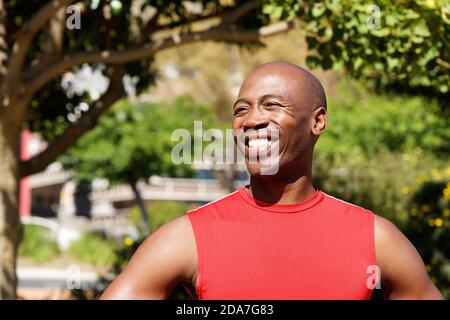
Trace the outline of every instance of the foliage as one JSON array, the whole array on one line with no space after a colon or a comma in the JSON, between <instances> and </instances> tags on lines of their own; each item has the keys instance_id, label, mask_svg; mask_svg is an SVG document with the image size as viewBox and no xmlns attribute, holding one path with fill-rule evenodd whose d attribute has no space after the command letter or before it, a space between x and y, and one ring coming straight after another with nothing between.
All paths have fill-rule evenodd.
<instances>
[{"instance_id":1,"label":"foliage","mask_svg":"<svg viewBox=\"0 0 450 320\"><path fill-rule=\"evenodd\" d=\"M423 153L432 154L438 157L444 157L450 155L450 119L438 113L436 104L419 97L409 98L402 96L387 95L381 96L370 93L357 82L340 79L340 84L337 89L339 95L329 103L328 114L328 127L326 132L320 139L317 147L318 153L335 154L347 154L353 150L360 149L362 153L370 157L382 152L392 152L396 154L420 149Z\"/></svg>"},{"instance_id":2,"label":"foliage","mask_svg":"<svg viewBox=\"0 0 450 320\"><path fill-rule=\"evenodd\" d=\"M306 26L308 47L313 51L307 61L311 67L319 65L326 69L343 67L354 77L363 79L380 89L384 89L416 95L424 95L430 97L437 97L448 107L450 87L450 55L449 39L450 29L450 5L448 1L442 0L425 1L421 0L399 2L387 1L378 1L375 7L372 1L344 1L330 0L314 3L306 14L308 18Z\"/></svg>"},{"instance_id":3,"label":"foliage","mask_svg":"<svg viewBox=\"0 0 450 320\"><path fill-rule=\"evenodd\" d=\"M153 201L147 206L149 214L149 219L151 232L155 231L164 224L184 214L189 210L187 205L183 202L169 201ZM133 207L130 214L130 220L138 226L140 222L140 215L138 207Z\"/></svg>"},{"instance_id":4,"label":"foliage","mask_svg":"<svg viewBox=\"0 0 450 320\"><path fill-rule=\"evenodd\" d=\"M119 51L154 40L154 33L163 30L188 32L193 29L189 22L201 16L215 15L220 16L245 3L245 1L236 1L232 3L222 3L214 0L200 1L163 1L155 0L143 1L137 5L132 1L127 0L119 1L109 1L83 0L80 21L80 28L63 28L62 33L61 47L65 54L70 54L76 52L96 52L104 50ZM68 116L80 101L91 103L89 95L67 95L61 88L61 75L58 75L34 95L29 106L33 116L28 120L28 126L34 130L39 131L50 141L68 127L71 123ZM5 5L7 34L14 35L49 1L35 0L6 1ZM140 59L131 59L124 63L126 74L136 81L136 88L138 94L154 83L158 73L152 66L154 58L152 54ZM58 33L53 29L44 29L37 34L26 56L25 66L33 66L41 62L48 62L49 55L55 55L54 60L60 56L59 48L51 48L50 43L55 39L48 39L51 33ZM262 27L270 22L267 14L262 13L259 8L244 13L242 17L226 26L235 29L247 30ZM149 21L152 16L151 12L156 12L157 21ZM8 44L12 45L14 37L7 37ZM226 41L232 43L241 43L241 41ZM45 72L44 67L39 70ZM74 71L79 68L75 66Z\"/></svg>"},{"instance_id":5,"label":"foliage","mask_svg":"<svg viewBox=\"0 0 450 320\"><path fill-rule=\"evenodd\" d=\"M442 170L434 169L425 175L417 177L416 183L407 190L412 196L408 209L409 219L405 228L406 234L415 245L420 252L433 281L439 288L447 299L450 298L450 165Z\"/></svg>"},{"instance_id":6,"label":"foliage","mask_svg":"<svg viewBox=\"0 0 450 320\"><path fill-rule=\"evenodd\" d=\"M449 76L450 60L449 56L450 6L447 1L441 0L426 1L422 0L411 0L403 2L382 1L376 3L380 11L379 19L371 1L328 0L320 1L267 0L263 3L262 12L254 11L237 21L237 26L245 29L260 27L270 22L269 18L281 20L292 20L297 16L302 24L301 30L306 33L306 39L311 53L307 60L308 65L313 68L319 66L325 69L344 67L353 77L365 79L376 87L439 98L443 102L448 101L450 80ZM79 50L93 51L102 49L121 50L140 37L137 31L145 25L143 18L134 14L132 10L132 1L121 1L119 6L92 0L86 0L81 29L65 30L63 42L67 54ZM69 96L61 89L59 76L37 93L30 103L32 115L28 125L33 129L41 132L50 140L65 130L70 123L67 117L81 101L91 102L87 94ZM144 1L140 9L143 13L151 7L159 10L161 18L174 28L185 24L194 14L187 9L184 1ZM42 5L42 1L34 0L6 1L9 34L14 34ZM126 73L137 82L138 94L156 81L157 71L152 68L153 56L126 64ZM28 62L41 60L45 54L45 31L33 43L27 58ZM205 13L224 12L233 6L222 6L216 1L194 1L202 6ZM111 10L112 14L109 19L105 13Z\"/></svg>"},{"instance_id":7,"label":"foliage","mask_svg":"<svg viewBox=\"0 0 450 320\"><path fill-rule=\"evenodd\" d=\"M52 238L49 230L43 227L34 225L24 225L24 236L19 248L19 255L30 258L34 261L38 263L45 262L50 260L55 257L59 254L59 250L56 241Z\"/></svg>"},{"instance_id":8,"label":"foliage","mask_svg":"<svg viewBox=\"0 0 450 320\"><path fill-rule=\"evenodd\" d=\"M450 46L450 3L445 0L422 0L392 1L386 0L374 2L369 0L352 1L348 0L302 1L284 0L269 0L265 7L265 12L276 18L289 19L296 15L301 20L302 32L306 32L306 41L311 52L307 59L307 63L312 69L319 66L325 69L338 69L343 68L353 77L363 79L378 89L425 96L433 99L437 97L443 107L449 108L450 86Z\"/></svg>"},{"instance_id":9,"label":"foliage","mask_svg":"<svg viewBox=\"0 0 450 320\"><path fill-rule=\"evenodd\" d=\"M103 267L107 269L111 268L114 264L117 258L115 252L119 245L116 241L108 239L98 234L92 233L84 233L79 240L73 242L67 250L67 252L70 256L93 265Z\"/></svg>"},{"instance_id":10,"label":"foliage","mask_svg":"<svg viewBox=\"0 0 450 320\"><path fill-rule=\"evenodd\" d=\"M209 107L196 104L193 99L186 97L181 97L171 104L163 105L144 103L132 104L124 99L101 118L96 128L79 140L75 147L59 159L66 168L76 168L76 178L81 181L91 181L95 178L100 177L106 178L112 183L137 181L141 178L147 178L153 175L165 175L175 177L188 177L192 175L192 170L189 165L175 165L171 159L171 150L179 142L171 140L172 132L179 128L185 128L193 132L193 119L202 119L204 127L213 122L213 112Z\"/></svg>"}]
</instances>

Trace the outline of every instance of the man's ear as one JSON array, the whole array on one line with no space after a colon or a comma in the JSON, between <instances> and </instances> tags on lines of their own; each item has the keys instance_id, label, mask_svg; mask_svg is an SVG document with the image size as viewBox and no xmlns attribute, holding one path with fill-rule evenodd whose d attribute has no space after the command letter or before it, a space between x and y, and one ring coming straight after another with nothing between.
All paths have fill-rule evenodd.
<instances>
[{"instance_id":1,"label":"man's ear","mask_svg":"<svg viewBox=\"0 0 450 320\"><path fill-rule=\"evenodd\" d=\"M313 112L313 123L312 132L313 134L318 136L324 132L326 128L327 124L327 112L325 108L323 107L317 107Z\"/></svg>"}]
</instances>

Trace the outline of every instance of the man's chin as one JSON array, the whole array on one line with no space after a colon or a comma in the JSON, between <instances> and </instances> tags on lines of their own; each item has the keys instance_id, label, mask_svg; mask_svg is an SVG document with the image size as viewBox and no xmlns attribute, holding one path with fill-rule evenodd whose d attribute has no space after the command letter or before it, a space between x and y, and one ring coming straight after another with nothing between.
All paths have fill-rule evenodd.
<instances>
[{"instance_id":1,"label":"man's chin","mask_svg":"<svg viewBox=\"0 0 450 320\"><path fill-rule=\"evenodd\" d=\"M261 171L260 170L260 166L257 164L247 164L247 169L250 176L259 176Z\"/></svg>"},{"instance_id":2,"label":"man's chin","mask_svg":"<svg viewBox=\"0 0 450 320\"><path fill-rule=\"evenodd\" d=\"M277 162L271 161L267 160L269 161L259 161L255 163L246 163L247 169L250 176L267 177L269 178L277 175L279 170L279 167Z\"/></svg>"}]
</instances>

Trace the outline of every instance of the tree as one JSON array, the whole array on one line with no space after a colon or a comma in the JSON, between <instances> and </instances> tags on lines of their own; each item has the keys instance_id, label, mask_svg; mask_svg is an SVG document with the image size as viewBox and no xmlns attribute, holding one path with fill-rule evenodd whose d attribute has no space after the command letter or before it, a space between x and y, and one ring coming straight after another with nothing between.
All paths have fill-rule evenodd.
<instances>
[{"instance_id":1,"label":"tree","mask_svg":"<svg viewBox=\"0 0 450 320\"><path fill-rule=\"evenodd\" d=\"M448 111L450 106L450 2L443 0L411 0L399 2L386 0L374 2L367 0L354 1L346 0L329 0L320 2L306 1L310 6L300 6L291 10L296 10L296 14L303 17L306 40L311 53L307 59L307 64L313 68L319 66L325 69L343 68L352 76L363 80L379 91L387 91L425 97L438 100L444 110Z\"/></svg>"},{"instance_id":2,"label":"tree","mask_svg":"<svg viewBox=\"0 0 450 320\"><path fill-rule=\"evenodd\" d=\"M171 152L174 146L179 141L172 141L172 132L178 128L191 129L191 136L193 132L192 116L196 119L202 119L203 126L212 128L214 116L212 107L199 105L192 99L186 97L177 98L171 105L163 105L144 103L133 104L126 100L121 101L103 115L95 128L84 136L65 154L59 159L66 168L75 169L75 178L81 182L90 182L96 178L106 178L111 184L122 183L129 184L135 195L136 203L140 209L143 233L148 235L149 231L148 215L145 204L142 198L138 182L142 179L146 179L153 175L160 175L174 177L191 177L193 173L190 164L175 165L171 158Z\"/></svg>"},{"instance_id":3,"label":"tree","mask_svg":"<svg viewBox=\"0 0 450 320\"><path fill-rule=\"evenodd\" d=\"M211 40L235 43L256 42L262 37L279 33L291 28L292 24L282 22L271 24L268 15L261 14L261 1L238 1L227 4L213 1L107 0L50 0L45 2L40 0L0 0L0 228L0 298L14 298L16 281L15 268L15 259L20 237L20 224L17 212L17 192L19 179L42 170L76 142L78 138L95 126L100 116L114 103L125 95L122 79L125 74L138 79L137 89L146 88L156 75L151 68L152 57L159 51L188 43ZM90 101L88 96L67 96L61 86L61 75L84 63L92 64L101 63L107 66L105 74L109 79L109 89L96 101ZM41 153L26 161L19 161L19 131L26 126L40 131L48 141L48 147ZM69 121L67 117L73 106L84 100L90 103L90 108L75 121Z\"/></svg>"}]
</instances>

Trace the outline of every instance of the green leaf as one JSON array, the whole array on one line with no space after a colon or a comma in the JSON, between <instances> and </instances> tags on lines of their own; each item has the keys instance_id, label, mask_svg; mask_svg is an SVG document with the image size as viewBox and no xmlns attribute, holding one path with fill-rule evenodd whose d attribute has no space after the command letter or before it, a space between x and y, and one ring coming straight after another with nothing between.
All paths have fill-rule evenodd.
<instances>
[{"instance_id":1,"label":"green leaf","mask_svg":"<svg viewBox=\"0 0 450 320\"><path fill-rule=\"evenodd\" d=\"M431 34L429 30L426 22L424 19L420 19L414 26L413 29L413 33L418 36L425 37L429 37Z\"/></svg>"},{"instance_id":2,"label":"green leaf","mask_svg":"<svg viewBox=\"0 0 450 320\"><path fill-rule=\"evenodd\" d=\"M306 59L306 64L311 68L315 68L320 65L320 60L315 56L308 56Z\"/></svg>"},{"instance_id":3,"label":"green leaf","mask_svg":"<svg viewBox=\"0 0 450 320\"><path fill-rule=\"evenodd\" d=\"M353 69L356 70L357 70L363 65L364 61L361 57L356 57L353 61Z\"/></svg>"},{"instance_id":4,"label":"green leaf","mask_svg":"<svg viewBox=\"0 0 450 320\"><path fill-rule=\"evenodd\" d=\"M316 18L318 18L322 16L325 13L326 9L325 5L322 3L317 3L312 7L311 12L312 16Z\"/></svg>"},{"instance_id":5,"label":"green leaf","mask_svg":"<svg viewBox=\"0 0 450 320\"><path fill-rule=\"evenodd\" d=\"M392 27L396 25L398 23L398 19L396 15L392 14L387 14L385 17L385 22L387 26Z\"/></svg>"},{"instance_id":6,"label":"green leaf","mask_svg":"<svg viewBox=\"0 0 450 320\"><path fill-rule=\"evenodd\" d=\"M393 69L399 66L400 62L401 61L397 58L393 58L389 57L387 59L388 68L391 69Z\"/></svg>"},{"instance_id":7,"label":"green leaf","mask_svg":"<svg viewBox=\"0 0 450 320\"><path fill-rule=\"evenodd\" d=\"M390 33L390 29L386 28L382 28L378 29L371 29L370 32L373 35L377 37L385 37L389 35Z\"/></svg>"}]
</instances>

